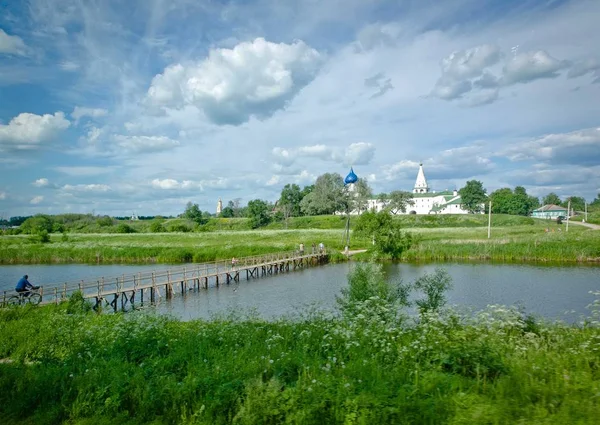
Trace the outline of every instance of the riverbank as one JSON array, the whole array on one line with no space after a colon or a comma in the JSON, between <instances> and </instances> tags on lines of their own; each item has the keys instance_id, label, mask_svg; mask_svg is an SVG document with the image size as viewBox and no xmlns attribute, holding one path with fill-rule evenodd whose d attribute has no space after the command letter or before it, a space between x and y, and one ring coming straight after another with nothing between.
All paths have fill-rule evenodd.
<instances>
[{"instance_id":1,"label":"riverbank","mask_svg":"<svg viewBox=\"0 0 600 425\"><path fill-rule=\"evenodd\" d=\"M331 254L343 251L342 231L335 229L299 229L295 230L266 230L188 233L81 234L51 235L49 243L38 243L29 236L21 235L0 237L0 264L47 264L70 263L106 264L112 263L133 264L203 262L284 251L295 250L301 242L307 247L324 242ZM405 230L413 235L413 246L403 254L402 261L494 260L499 261L532 262L585 262L594 263L600 261L600 232L579 226L571 225L567 233L565 225L548 224L544 221L532 220L531 224L493 227L491 240L487 238L487 229L483 227L411 228ZM372 245L369 239L352 237L351 250L369 249ZM342 256L332 255L332 261L343 260Z\"/></svg>"},{"instance_id":2,"label":"riverbank","mask_svg":"<svg viewBox=\"0 0 600 425\"><path fill-rule=\"evenodd\" d=\"M495 306L471 319L451 312L423 315L419 321L395 316L372 298L346 317L307 312L299 317L271 322L253 318L225 317L219 320L183 322L149 314L106 314L84 313L76 300L54 307L0 309L0 414L5 424L115 424L229 424L301 423L305 424L392 423L473 424L545 424L594 423L600 413L600 377L597 353L600 348L600 331L594 326L573 327L541 323L514 310Z\"/></svg>"}]
</instances>

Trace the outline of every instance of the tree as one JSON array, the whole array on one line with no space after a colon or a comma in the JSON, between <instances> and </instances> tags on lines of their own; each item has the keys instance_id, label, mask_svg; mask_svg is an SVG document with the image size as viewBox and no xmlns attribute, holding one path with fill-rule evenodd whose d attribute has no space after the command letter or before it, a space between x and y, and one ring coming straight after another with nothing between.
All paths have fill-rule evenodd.
<instances>
[{"instance_id":1,"label":"tree","mask_svg":"<svg viewBox=\"0 0 600 425\"><path fill-rule=\"evenodd\" d=\"M192 202L188 202L185 210L183 214L183 217L195 222L200 225L204 224L208 221L208 217L204 217L204 215L197 204L193 204Z\"/></svg>"},{"instance_id":2,"label":"tree","mask_svg":"<svg viewBox=\"0 0 600 425\"><path fill-rule=\"evenodd\" d=\"M553 204L554 205L561 205L561 200L558 195L552 192L551 192L543 198L542 203L545 205L549 205Z\"/></svg>"},{"instance_id":3,"label":"tree","mask_svg":"<svg viewBox=\"0 0 600 425\"><path fill-rule=\"evenodd\" d=\"M484 210L484 204L487 200L486 191L483 187L482 182L475 180L471 180L466 183L465 187L461 188L459 191L462 201L462 206L470 212L468 213L478 213Z\"/></svg>"},{"instance_id":4,"label":"tree","mask_svg":"<svg viewBox=\"0 0 600 425\"><path fill-rule=\"evenodd\" d=\"M32 217L27 218L20 226L22 232L26 234L37 234L41 232L52 233L53 221L49 216L43 215L37 215Z\"/></svg>"},{"instance_id":5,"label":"tree","mask_svg":"<svg viewBox=\"0 0 600 425\"><path fill-rule=\"evenodd\" d=\"M410 234L402 233L399 221L394 220L389 211L384 210L379 212L367 211L359 216L355 225L354 231L355 235L372 238L375 250L379 255L396 259L400 258L403 252L410 248L412 241Z\"/></svg>"},{"instance_id":6,"label":"tree","mask_svg":"<svg viewBox=\"0 0 600 425\"><path fill-rule=\"evenodd\" d=\"M318 177L311 192L306 195L302 200L300 204L302 212L308 215L315 215L332 214L338 211L344 211L346 206L346 196L344 193L344 185L343 178L337 173L327 173Z\"/></svg>"},{"instance_id":7,"label":"tree","mask_svg":"<svg viewBox=\"0 0 600 425\"><path fill-rule=\"evenodd\" d=\"M270 218L268 204L264 201L259 199L255 199L248 203L248 218L249 216L251 226L253 229L267 225L270 221Z\"/></svg>"},{"instance_id":8,"label":"tree","mask_svg":"<svg viewBox=\"0 0 600 425\"><path fill-rule=\"evenodd\" d=\"M564 201L563 206L567 207L568 205L569 200L572 211L584 211L585 207L585 199L582 197L573 196L569 197Z\"/></svg>"},{"instance_id":9,"label":"tree","mask_svg":"<svg viewBox=\"0 0 600 425\"><path fill-rule=\"evenodd\" d=\"M495 214L509 214L512 207L512 203L513 193L512 189L508 188L502 188L492 192L489 196L489 198L492 203L492 212Z\"/></svg>"},{"instance_id":10,"label":"tree","mask_svg":"<svg viewBox=\"0 0 600 425\"><path fill-rule=\"evenodd\" d=\"M368 201L373 196L371 187L369 185L367 180L363 179L359 179L354 185L354 190L352 191L349 190L349 186L346 186L344 193L346 197L346 206L348 209L348 211L352 211L357 210L359 213L366 210L368 205Z\"/></svg>"},{"instance_id":11,"label":"tree","mask_svg":"<svg viewBox=\"0 0 600 425\"><path fill-rule=\"evenodd\" d=\"M233 208L229 206L223 208L221 212L220 217L225 218L231 218L235 216L235 214Z\"/></svg>"},{"instance_id":12,"label":"tree","mask_svg":"<svg viewBox=\"0 0 600 425\"><path fill-rule=\"evenodd\" d=\"M283 214L287 229L288 218L291 216L299 216L301 212L300 205L303 198L303 194L300 188L297 184L286 184L282 190L279 201L279 205Z\"/></svg>"},{"instance_id":13,"label":"tree","mask_svg":"<svg viewBox=\"0 0 600 425\"><path fill-rule=\"evenodd\" d=\"M405 213L408 206L414 206L413 194L409 192L396 190L397 191L392 191L389 195L389 200L386 207L389 211L395 215L399 212Z\"/></svg>"}]
</instances>

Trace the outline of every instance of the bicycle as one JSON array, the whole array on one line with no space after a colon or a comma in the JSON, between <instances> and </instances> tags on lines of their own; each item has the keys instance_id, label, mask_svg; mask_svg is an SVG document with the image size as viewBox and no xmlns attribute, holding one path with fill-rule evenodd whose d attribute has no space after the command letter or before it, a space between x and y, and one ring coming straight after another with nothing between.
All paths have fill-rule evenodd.
<instances>
[{"instance_id":1,"label":"bicycle","mask_svg":"<svg viewBox=\"0 0 600 425\"><path fill-rule=\"evenodd\" d=\"M36 305L40 304L41 300L42 300L42 296L39 292L39 288L35 288L28 291L18 293L8 298L7 303L9 305L14 305L12 306L28 304Z\"/></svg>"}]
</instances>

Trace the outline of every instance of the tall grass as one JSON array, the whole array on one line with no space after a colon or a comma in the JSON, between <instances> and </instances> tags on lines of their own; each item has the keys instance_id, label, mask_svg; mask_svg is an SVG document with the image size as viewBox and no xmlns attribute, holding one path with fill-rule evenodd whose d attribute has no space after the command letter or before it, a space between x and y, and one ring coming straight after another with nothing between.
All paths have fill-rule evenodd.
<instances>
[{"instance_id":1,"label":"tall grass","mask_svg":"<svg viewBox=\"0 0 600 425\"><path fill-rule=\"evenodd\" d=\"M309 424L582 424L595 423L600 413L600 361L600 330L592 319L578 327L539 322L515 310L496 306L474 316L464 316L452 311L429 311L414 320L397 313L393 298L384 288L374 291L362 290L349 298L354 306L340 315L314 312L270 322L253 317L225 317L212 321L181 322L164 317L141 313L102 315L76 310L78 302L39 308L0 309L0 416L2 423L69 424L273 424L286 423ZM374 273L351 277L358 286L366 280L381 285Z\"/></svg>"},{"instance_id":2,"label":"tall grass","mask_svg":"<svg viewBox=\"0 0 600 425\"><path fill-rule=\"evenodd\" d=\"M284 230L222 231L218 232L190 233L71 234L66 238L59 235L51 235L50 243L37 243L26 236L0 236L0 264L51 263L165 263L200 262L292 250L297 249L300 243L304 243L306 247L323 242L331 253L343 250L342 229L292 229ZM536 220L533 224L492 227L492 239L487 239L486 227L406 228L413 236L412 247L404 253L401 260L408 261L481 260L535 262L600 262L600 232L572 224L567 234L565 225L559 226ZM352 236L350 249L367 249L372 247L371 239Z\"/></svg>"}]
</instances>

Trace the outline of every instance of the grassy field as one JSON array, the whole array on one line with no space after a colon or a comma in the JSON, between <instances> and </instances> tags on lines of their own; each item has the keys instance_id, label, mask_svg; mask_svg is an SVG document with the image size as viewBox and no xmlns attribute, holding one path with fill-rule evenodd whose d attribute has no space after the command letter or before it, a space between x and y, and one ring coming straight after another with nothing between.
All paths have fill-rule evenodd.
<instances>
[{"instance_id":1,"label":"grassy field","mask_svg":"<svg viewBox=\"0 0 600 425\"><path fill-rule=\"evenodd\" d=\"M474 316L462 316L451 311L422 313L418 318L408 318L382 297L366 296L338 315L314 312L272 322L251 318L226 317L210 321L182 322L141 312L129 314L97 314L84 311L75 298L58 306L0 309L0 416L3 424L67 424L71 425L112 424L408 424L457 425L522 424L535 425L596 423L600 414L600 333L597 312L579 327L543 323L511 308L493 307Z\"/></svg>"},{"instance_id":2,"label":"grassy field","mask_svg":"<svg viewBox=\"0 0 600 425\"><path fill-rule=\"evenodd\" d=\"M322 242L332 250L343 250L342 229L273 229L176 233L88 234L69 233L65 236L52 234L50 243L35 243L30 236L0 236L0 264L69 263L154 263L201 262L296 249L301 242L308 246ZM403 260L418 261L470 260L582 262L600 261L600 232L573 225L565 233L565 226L524 217L495 216L491 239L487 240L487 228L481 227L485 222L486 216L403 216L397 219L404 221L406 230L413 235L414 242L412 248L403 255ZM294 222L296 226L312 225L316 227L344 223L338 216L305 217ZM369 239L352 238L351 249L365 249L371 246ZM544 232L549 227L551 232Z\"/></svg>"}]
</instances>

